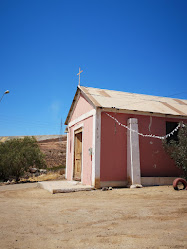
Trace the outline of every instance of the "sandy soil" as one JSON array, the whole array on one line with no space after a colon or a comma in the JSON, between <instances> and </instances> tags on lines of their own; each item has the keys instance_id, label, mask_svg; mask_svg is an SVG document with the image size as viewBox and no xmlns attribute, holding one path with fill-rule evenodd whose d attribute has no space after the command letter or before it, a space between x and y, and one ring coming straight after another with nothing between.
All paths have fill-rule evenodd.
<instances>
[{"instance_id":1,"label":"sandy soil","mask_svg":"<svg viewBox=\"0 0 187 249\"><path fill-rule=\"evenodd\" d=\"M106 248L158 248L162 249L173 248L187 248L187 191L174 191L172 187L153 187L138 189L115 189L111 191L100 191L82 192L63 194L57 194L53 195L45 190L35 188L27 188L12 190L1 189L0 194L0 248L4 249L11 248L17 249L28 248L32 249L79 248L99 249Z\"/></svg>"}]
</instances>

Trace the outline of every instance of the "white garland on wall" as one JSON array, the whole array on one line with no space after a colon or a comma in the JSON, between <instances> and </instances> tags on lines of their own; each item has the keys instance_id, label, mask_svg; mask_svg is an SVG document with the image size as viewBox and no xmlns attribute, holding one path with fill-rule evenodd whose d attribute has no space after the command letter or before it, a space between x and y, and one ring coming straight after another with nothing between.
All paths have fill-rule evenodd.
<instances>
[{"instance_id":1,"label":"white garland on wall","mask_svg":"<svg viewBox=\"0 0 187 249\"><path fill-rule=\"evenodd\" d=\"M115 121L118 125L123 127L129 130L130 131L134 132L143 137L147 137L160 139L163 140L173 135L175 131L176 132L180 127L184 127L186 125L182 124L181 126L180 122L177 127L171 132L168 134L164 136L159 136L151 134L144 134L140 133L135 130L129 128L128 126L121 123L114 117L107 113L105 114Z\"/></svg>"}]
</instances>

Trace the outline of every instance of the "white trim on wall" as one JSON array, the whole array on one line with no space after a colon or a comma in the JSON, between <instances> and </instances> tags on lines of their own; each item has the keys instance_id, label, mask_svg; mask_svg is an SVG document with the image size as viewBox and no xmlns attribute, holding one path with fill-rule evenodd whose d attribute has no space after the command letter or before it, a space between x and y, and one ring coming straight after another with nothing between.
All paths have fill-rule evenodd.
<instances>
[{"instance_id":1,"label":"white trim on wall","mask_svg":"<svg viewBox=\"0 0 187 249\"><path fill-rule=\"evenodd\" d=\"M140 161L139 142L139 136L136 132L139 132L138 131L138 119L134 118L130 118L127 120L127 124L130 130L127 130L127 177L129 180L129 184L131 185L137 184L141 184L141 178ZM137 131L135 132L132 131L132 130Z\"/></svg>"},{"instance_id":2,"label":"white trim on wall","mask_svg":"<svg viewBox=\"0 0 187 249\"><path fill-rule=\"evenodd\" d=\"M95 186L95 136L96 130L95 132L96 128L96 112L93 116L93 123L92 138L92 186Z\"/></svg>"},{"instance_id":3,"label":"white trim on wall","mask_svg":"<svg viewBox=\"0 0 187 249\"><path fill-rule=\"evenodd\" d=\"M92 185L96 187L100 187L100 158L101 140L101 109L99 108L96 109L96 113L93 117L93 141L92 158Z\"/></svg>"},{"instance_id":4,"label":"white trim on wall","mask_svg":"<svg viewBox=\"0 0 187 249\"><path fill-rule=\"evenodd\" d=\"M67 180L67 175L68 165L68 161L69 147L69 133L67 133L67 137L66 148L66 166L65 177Z\"/></svg>"},{"instance_id":5,"label":"white trim on wall","mask_svg":"<svg viewBox=\"0 0 187 249\"><path fill-rule=\"evenodd\" d=\"M71 127L77 123L83 121L83 120L88 118L89 117L93 116L96 112L96 110L94 109L80 116L74 120L69 123L68 127Z\"/></svg>"}]
</instances>

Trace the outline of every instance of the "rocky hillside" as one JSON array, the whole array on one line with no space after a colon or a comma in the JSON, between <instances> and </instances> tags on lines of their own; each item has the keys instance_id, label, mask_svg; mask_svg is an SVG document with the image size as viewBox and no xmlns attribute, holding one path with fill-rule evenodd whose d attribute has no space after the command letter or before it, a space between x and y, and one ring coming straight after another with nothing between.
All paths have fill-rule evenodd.
<instances>
[{"instance_id":1,"label":"rocky hillside","mask_svg":"<svg viewBox=\"0 0 187 249\"><path fill-rule=\"evenodd\" d=\"M43 140L38 141L39 146L41 150L45 155L45 159L47 164L47 167L50 168L58 166L65 166L66 164L66 135L64 135L59 138L54 138Z\"/></svg>"}]
</instances>

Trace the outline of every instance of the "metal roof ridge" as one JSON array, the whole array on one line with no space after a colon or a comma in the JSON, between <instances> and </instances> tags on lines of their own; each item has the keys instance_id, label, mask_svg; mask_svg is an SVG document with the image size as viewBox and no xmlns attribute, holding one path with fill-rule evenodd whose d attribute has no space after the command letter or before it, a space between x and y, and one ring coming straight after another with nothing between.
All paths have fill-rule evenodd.
<instances>
[{"instance_id":1,"label":"metal roof ridge","mask_svg":"<svg viewBox=\"0 0 187 249\"><path fill-rule=\"evenodd\" d=\"M147 96L159 98L175 99L180 100L184 100L182 101L186 100L187 102L187 99L174 98L170 97L162 96L154 95L139 93L126 92L124 91L113 90L101 88L97 88L85 86L77 86L81 89L79 90L84 90L82 89L81 88L81 87L91 89L99 90L112 91L118 93L116 92L123 93L132 94L136 95Z\"/></svg>"}]
</instances>

